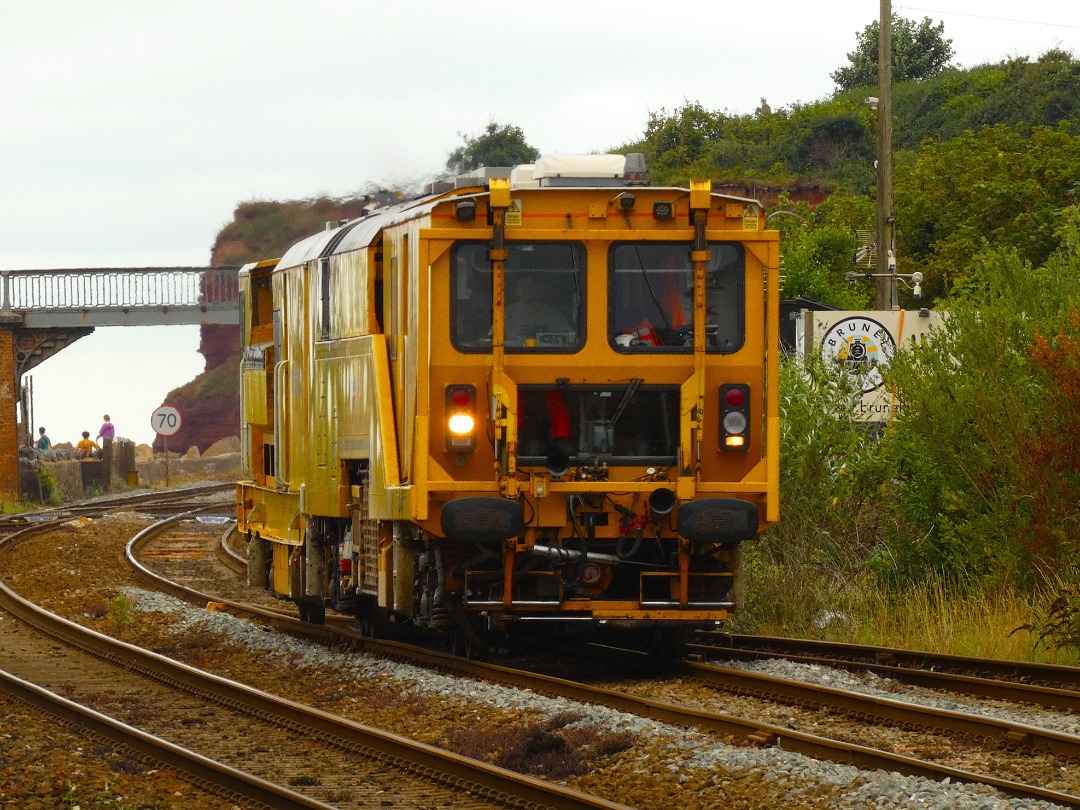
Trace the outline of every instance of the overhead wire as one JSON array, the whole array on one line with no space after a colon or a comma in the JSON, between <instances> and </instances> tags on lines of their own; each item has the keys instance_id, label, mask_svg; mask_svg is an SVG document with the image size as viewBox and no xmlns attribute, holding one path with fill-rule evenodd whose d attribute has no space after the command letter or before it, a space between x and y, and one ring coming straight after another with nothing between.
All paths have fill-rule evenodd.
<instances>
[{"instance_id":1,"label":"overhead wire","mask_svg":"<svg viewBox=\"0 0 1080 810\"><path fill-rule=\"evenodd\" d=\"M951 16L957 16L1013 23L1059 28L1080 29L1080 25L1076 25L1010 18L998 17L994 16L932 9L902 5L898 5L897 10L903 10Z\"/></svg>"}]
</instances>

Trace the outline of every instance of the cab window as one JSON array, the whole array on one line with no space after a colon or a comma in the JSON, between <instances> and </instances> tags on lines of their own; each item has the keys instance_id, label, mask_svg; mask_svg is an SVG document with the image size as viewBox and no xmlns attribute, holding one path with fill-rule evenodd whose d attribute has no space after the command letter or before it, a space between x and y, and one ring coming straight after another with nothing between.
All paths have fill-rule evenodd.
<instances>
[{"instance_id":1,"label":"cab window","mask_svg":"<svg viewBox=\"0 0 1080 810\"><path fill-rule=\"evenodd\" d=\"M692 352L694 331L693 274L689 246L685 243L623 243L611 245L609 257L608 313L609 341L618 352ZM706 267L706 347L709 352L732 353L743 345L745 324L744 255L742 246L734 243L710 243L710 261Z\"/></svg>"},{"instance_id":2,"label":"cab window","mask_svg":"<svg viewBox=\"0 0 1080 810\"><path fill-rule=\"evenodd\" d=\"M585 250L581 243L559 242L515 242L507 244L508 256L505 267L506 290L504 295L505 345L507 352L557 352L576 351L584 342ZM451 255L451 338L454 346L463 351L490 351L492 322L492 274L488 243L464 242L454 246Z\"/></svg>"}]
</instances>

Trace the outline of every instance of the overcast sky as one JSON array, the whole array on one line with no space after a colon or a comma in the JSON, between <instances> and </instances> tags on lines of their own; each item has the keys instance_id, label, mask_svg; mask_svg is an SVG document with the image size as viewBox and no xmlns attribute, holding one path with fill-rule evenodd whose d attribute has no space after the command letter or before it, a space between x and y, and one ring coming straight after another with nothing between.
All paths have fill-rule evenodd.
<instances>
[{"instance_id":1,"label":"overcast sky","mask_svg":"<svg viewBox=\"0 0 1080 810\"><path fill-rule=\"evenodd\" d=\"M543 152L577 153L609 149L640 137L649 113L695 101L709 109L751 114L764 97L774 109L826 98L836 89L828 74L846 63L859 31L879 16L879 0L656 3L546 0L542 2L310 0L186 0L182 3L46 0L2 0L0 15L0 269L206 265L213 240L240 201L349 194L371 181L390 185L423 181L441 170L460 133L478 134L490 120L522 127L528 142ZM84 428L94 435L107 411L124 437L148 443L154 436L149 417L170 392L202 370L196 327L102 328L33 370L35 428L45 424L54 442L75 441ZM893 2L903 17L943 21L960 65L970 66L1016 55L1035 57L1053 46L1080 53L1080 5L1062 0L1021 4L999 0L930 0L910 7Z\"/></svg>"}]
</instances>

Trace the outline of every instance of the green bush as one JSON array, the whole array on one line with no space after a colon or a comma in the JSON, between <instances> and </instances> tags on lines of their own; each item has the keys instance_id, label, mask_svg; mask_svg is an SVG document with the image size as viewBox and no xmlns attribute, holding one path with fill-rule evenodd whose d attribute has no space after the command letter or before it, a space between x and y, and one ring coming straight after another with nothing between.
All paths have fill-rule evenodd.
<instances>
[{"instance_id":1,"label":"green bush","mask_svg":"<svg viewBox=\"0 0 1080 810\"><path fill-rule=\"evenodd\" d=\"M125 594L120 593L109 602L108 613L110 623L114 631L119 633L124 631L132 622L132 614L134 606L131 600Z\"/></svg>"},{"instance_id":2,"label":"green bush","mask_svg":"<svg viewBox=\"0 0 1080 810\"><path fill-rule=\"evenodd\" d=\"M43 504L50 506L60 506L63 500L58 481L54 474L44 464L38 464L38 475L41 491L41 496Z\"/></svg>"},{"instance_id":3,"label":"green bush","mask_svg":"<svg viewBox=\"0 0 1080 810\"><path fill-rule=\"evenodd\" d=\"M748 608L735 619L745 630L756 624L804 630L822 615L836 611L843 593L868 575L866 561L877 552L883 523L888 517L884 496L887 468L879 443L875 440L872 425L856 420L854 414L862 389L849 377L825 366L819 359L791 358L782 362L780 375L781 447L781 520L757 542L747 546L744 562L744 589Z\"/></svg>"},{"instance_id":4,"label":"green bush","mask_svg":"<svg viewBox=\"0 0 1080 810\"><path fill-rule=\"evenodd\" d=\"M1030 584L1078 552L1075 505L1080 498L1073 444L1076 424L1071 415L1075 407L1063 385L1080 377L1076 346L1080 323L1071 314L1080 311L1080 244L1075 210L1062 234L1062 246L1042 267L1034 268L1009 251L989 252L978 258L961 295L952 302L946 328L924 339L913 351L898 354L885 373L901 404L888 438L887 451L895 460L892 508L897 518L890 548L906 557L908 570L927 567ZM1054 374L1045 365L1058 352L1072 359ZM1036 345L1043 345L1042 365L1032 362Z\"/></svg>"}]
</instances>

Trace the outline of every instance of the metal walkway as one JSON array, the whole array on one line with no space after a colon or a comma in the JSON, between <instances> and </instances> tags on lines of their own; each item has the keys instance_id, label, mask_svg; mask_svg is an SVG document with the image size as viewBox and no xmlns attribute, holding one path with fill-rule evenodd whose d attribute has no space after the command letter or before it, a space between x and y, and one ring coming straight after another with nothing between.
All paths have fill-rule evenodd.
<instances>
[{"instance_id":1,"label":"metal walkway","mask_svg":"<svg viewBox=\"0 0 1080 810\"><path fill-rule=\"evenodd\" d=\"M114 268L0 271L0 316L5 324L17 323L25 328L88 327L100 326L238 324L238 302L237 267L147 267L143 268Z\"/></svg>"}]
</instances>

